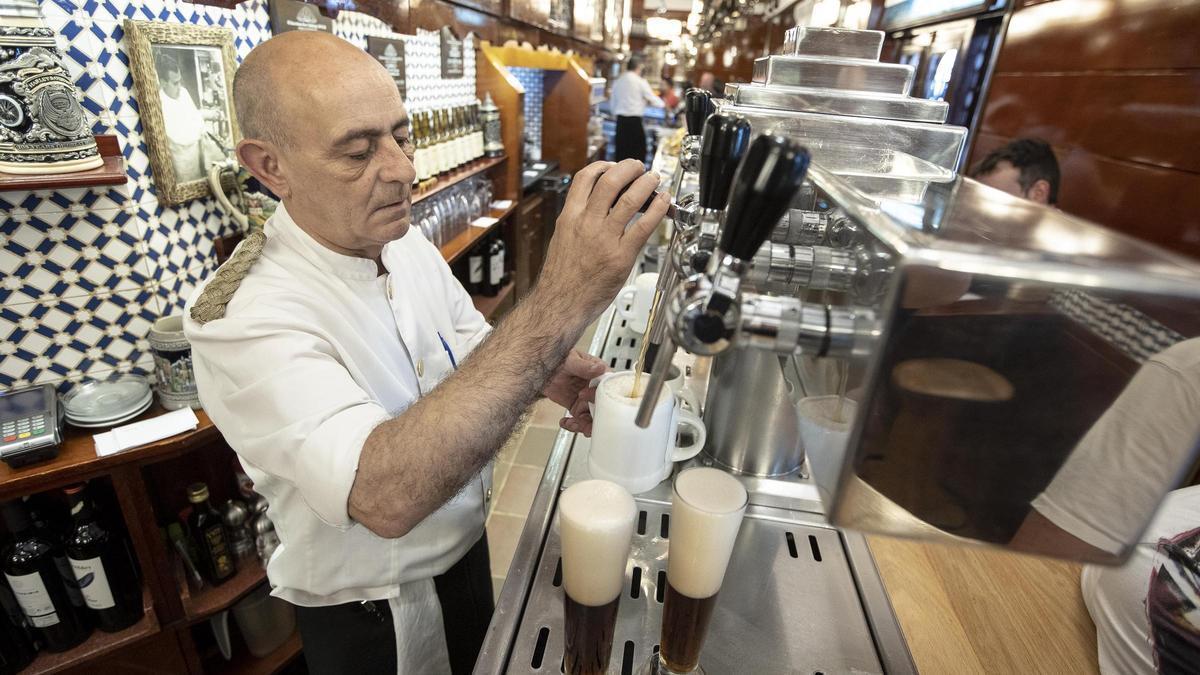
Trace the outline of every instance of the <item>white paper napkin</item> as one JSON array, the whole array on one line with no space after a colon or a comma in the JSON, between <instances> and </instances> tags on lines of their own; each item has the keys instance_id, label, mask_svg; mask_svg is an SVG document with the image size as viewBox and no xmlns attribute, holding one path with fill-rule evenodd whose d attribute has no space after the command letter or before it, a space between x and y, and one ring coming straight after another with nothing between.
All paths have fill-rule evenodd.
<instances>
[{"instance_id":1,"label":"white paper napkin","mask_svg":"<svg viewBox=\"0 0 1200 675\"><path fill-rule=\"evenodd\" d=\"M184 408L149 419L115 428L107 432L93 435L97 456L107 456L124 450L143 445L194 429L198 428L198 418L190 408Z\"/></svg>"}]
</instances>

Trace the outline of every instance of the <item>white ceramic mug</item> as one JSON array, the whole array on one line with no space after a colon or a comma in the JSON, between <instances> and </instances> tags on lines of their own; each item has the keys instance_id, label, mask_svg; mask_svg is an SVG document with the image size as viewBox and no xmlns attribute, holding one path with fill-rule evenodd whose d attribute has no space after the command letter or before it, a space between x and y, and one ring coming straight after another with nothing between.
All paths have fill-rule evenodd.
<instances>
[{"instance_id":1,"label":"white ceramic mug","mask_svg":"<svg viewBox=\"0 0 1200 675\"><path fill-rule=\"evenodd\" d=\"M690 459L699 453L706 441L706 430L702 420L693 412L684 410L676 396L661 396L652 416L650 425L644 429L637 426L635 420L642 397L630 397L634 379L632 371L607 373L598 380L595 403L593 407L593 425L589 456L589 469L592 477L617 483L633 494L646 492L671 475L673 463ZM681 426L692 429L693 440L684 446L679 443ZM642 388L648 383L648 375L643 377Z\"/></svg>"},{"instance_id":2,"label":"white ceramic mug","mask_svg":"<svg viewBox=\"0 0 1200 675\"><path fill-rule=\"evenodd\" d=\"M622 289L617 297L617 309L620 316L627 320L629 328L636 333L642 333L646 331L658 281L658 273L644 273L637 276L633 284Z\"/></svg>"}]
</instances>

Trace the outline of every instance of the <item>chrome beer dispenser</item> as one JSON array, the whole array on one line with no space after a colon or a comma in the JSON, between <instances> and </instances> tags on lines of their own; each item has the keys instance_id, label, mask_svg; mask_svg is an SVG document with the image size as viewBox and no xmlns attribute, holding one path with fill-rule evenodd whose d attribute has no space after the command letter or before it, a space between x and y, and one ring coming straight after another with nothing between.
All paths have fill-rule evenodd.
<instances>
[{"instance_id":1,"label":"chrome beer dispenser","mask_svg":"<svg viewBox=\"0 0 1200 675\"><path fill-rule=\"evenodd\" d=\"M835 378L809 377L793 395L802 427L820 432L803 436L812 473L831 521L842 528L991 546L1111 564L1129 555L1166 491L1178 486L1195 459L1200 432L1200 270L1195 262L1044 206L1007 195L956 174L966 130L944 124L944 104L907 98L912 69L876 62L880 33L808 30L790 33L785 53L758 60L753 84L731 85L721 112L745 118L757 134L735 180L716 248L704 272L687 277L661 299L660 311L668 328L645 399L655 398L675 344L695 354L726 356L753 349L806 373L823 364L846 373L839 420L812 411L812 399L839 394ZM798 144L810 149L813 160L802 186L774 176L797 176ZM752 383L754 368L737 374Z\"/></svg>"}]
</instances>

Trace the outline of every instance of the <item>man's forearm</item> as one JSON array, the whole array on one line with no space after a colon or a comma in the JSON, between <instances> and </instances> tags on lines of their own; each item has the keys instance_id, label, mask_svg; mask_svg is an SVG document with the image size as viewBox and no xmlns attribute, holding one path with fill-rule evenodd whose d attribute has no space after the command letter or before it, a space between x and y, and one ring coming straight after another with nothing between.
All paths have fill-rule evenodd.
<instances>
[{"instance_id":1,"label":"man's forearm","mask_svg":"<svg viewBox=\"0 0 1200 675\"><path fill-rule=\"evenodd\" d=\"M536 288L463 363L461 368L399 416L379 425L365 441L349 502L349 514L377 534L388 537L402 536L455 495L486 463L510 435L514 427L594 317L583 314L571 300Z\"/></svg>"}]
</instances>

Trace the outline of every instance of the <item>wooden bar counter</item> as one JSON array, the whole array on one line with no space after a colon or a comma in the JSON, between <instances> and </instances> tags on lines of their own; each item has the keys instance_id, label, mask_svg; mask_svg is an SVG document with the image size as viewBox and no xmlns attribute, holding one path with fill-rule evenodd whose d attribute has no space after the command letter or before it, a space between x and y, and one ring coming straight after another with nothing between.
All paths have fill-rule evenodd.
<instances>
[{"instance_id":1,"label":"wooden bar counter","mask_svg":"<svg viewBox=\"0 0 1200 675\"><path fill-rule=\"evenodd\" d=\"M992 673L1053 674L1098 673L1096 631L1082 599L1079 582L1081 566L1073 563L965 546L952 546L877 536L870 536L868 542L916 666L924 675Z\"/></svg>"}]
</instances>

